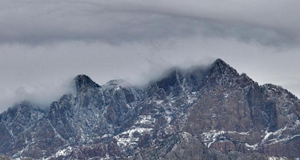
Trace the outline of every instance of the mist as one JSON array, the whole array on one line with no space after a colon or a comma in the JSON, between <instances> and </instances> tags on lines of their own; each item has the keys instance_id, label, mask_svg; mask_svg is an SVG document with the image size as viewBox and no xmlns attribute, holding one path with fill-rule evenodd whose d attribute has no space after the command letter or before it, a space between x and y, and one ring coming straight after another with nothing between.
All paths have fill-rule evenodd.
<instances>
[{"instance_id":1,"label":"mist","mask_svg":"<svg viewBox=\"0 0 300 160\"><path fill-rule=\"evenodd\" d=\"M4 111L8 108L19 104L24 101L26 101L41 108L48 108L52 102L57 101L65 94L74 94L75 92L74 84L75 83L70 80L64 80L64 81L53 83L46 83L40 82L40 84L25 84L21 85L19 84L14 87L13 86L0 88L1 95L0 100L0 112Z\"/></svg>"},{"instance_id":2,"label":"mist","mask_svg":"<svg viewBox=\"0 0 300 160\"><path fill-rule=\"evenodd\" d=\"M300 47L300 22L298 17L300 10L300 2L295 0L287 1L260 1L256 0L244 2L234 0L226 1L202 1L188 0L183 5L181 1L171 1L167 0L162 2L131 0L99 1L93 0L89 1L77 0L72 2L64 0L44 1L32 0L28 1L2 0L0 4L0 95L0 112L5 110L14 104L26 99L41 106L48 106L52 101L56 101L64 94L72 92L72 87L68 86L74 77L80 74L87 75L100 85L104 84L113 79L124 79L133 85L146 86L151 80L158 79L169 69L173 67L188 68L192 66L203 66L211 64L216 58L221 58L240 73L245 73L260 84L269 83L282 86L300 97L300 76L299 71Z\"/></svg>"}]
</instances>

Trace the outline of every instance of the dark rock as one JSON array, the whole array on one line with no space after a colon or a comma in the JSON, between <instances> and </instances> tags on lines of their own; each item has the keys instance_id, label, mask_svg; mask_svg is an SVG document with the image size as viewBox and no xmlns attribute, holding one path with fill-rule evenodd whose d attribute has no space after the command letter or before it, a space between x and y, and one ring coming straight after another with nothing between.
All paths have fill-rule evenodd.
<instances>
[{"instance_id":1,"label":"dark rock","mask_svg":"<svg viewBox=\"0 0 300 160\"><path fill-rule=\"evenodd\" d=\"M236 160L267 159L271 157L277 157L298 158L300 151L300 102L297 97L281 87L269 84L260 86L245 74L240 74L233 68L222 60L218 59L209 67L195 67L187 70L179 69L172 69L166 76L144 88L134 87L122 80L113 80L104 85L100 86L85 75L78 75L75 80L76 93L62 96L57 102L53 102L48 109L42 109L27 102L23 102L0 114L0 153L15 158L29 157L35 159L133 159L137 160L196 159Z\"/></svg>"},{"instance_id":2,"label":"dark rock","mask_svg":"<svg viewBox=\"0 0 300 160\"><path fill-rule=\"evenodd\" d=\"M91 77L89 77L85 75L79 75L77 76L76 76L74 80L75 80L76 89L78 92L83 91L90 87L92 88L96 88L101 87L89 78Z\"/></svg>"}]
</instances>

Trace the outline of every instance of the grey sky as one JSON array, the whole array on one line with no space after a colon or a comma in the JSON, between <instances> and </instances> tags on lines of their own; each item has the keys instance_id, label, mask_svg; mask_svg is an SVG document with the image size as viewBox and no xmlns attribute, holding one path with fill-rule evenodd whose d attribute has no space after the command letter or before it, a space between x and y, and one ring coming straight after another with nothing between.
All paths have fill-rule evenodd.
<instances>
[{"instance_id":1,"label":"grey sky","mask_svg":"<svg viewBox=\"0 0 300 160\"><path fill-rule=\"evenodd\" d=\"M153 1L129 0L113 0L109 1L59 0L44 1L36 0L1 0L0 5L0 61L1 85L0 112L13 104L23 99L29 99L41 105L46 105L60 97L63 93L70 92L69 85L72 78L79 74L87 74L98 83L102 84L111 79L121 78L135 84L143 84L152 79L171 66L178 66L186 67L197 64L209 64L216 58L222 58L241 73L244 72L260 84L269 83L281 85L300 97L300 77L298 63L300 59L300 1L295 0L285 1L281 0L277 1L269 0L262 1L254 0L247 2L236 0L228 0L224 1L216 0L205 1L201 0L188 0L184 2L176 0Z\"/></svg>"}]
</instances>

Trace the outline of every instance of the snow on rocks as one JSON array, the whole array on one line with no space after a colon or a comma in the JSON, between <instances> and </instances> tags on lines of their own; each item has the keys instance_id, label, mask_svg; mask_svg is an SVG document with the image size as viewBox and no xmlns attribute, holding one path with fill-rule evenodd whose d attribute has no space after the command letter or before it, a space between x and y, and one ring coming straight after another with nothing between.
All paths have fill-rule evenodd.
<instances>
[{"instance_id":1,"label":"snow on rocks","mask_svg":"<svg viewBox=\"0 0 300 160\"><path fill-rule=\"evenodd\" d=\"M151 132L154 129L150 128L133 128L128 130L124 132L123 132L116 136L113 137L117 140L117 144L120 146L126 147L126 146L134 144L138 144L137 143L139 139L139 137L134 135L136 133L142 134Z\"/></svg>"}]
</instances>

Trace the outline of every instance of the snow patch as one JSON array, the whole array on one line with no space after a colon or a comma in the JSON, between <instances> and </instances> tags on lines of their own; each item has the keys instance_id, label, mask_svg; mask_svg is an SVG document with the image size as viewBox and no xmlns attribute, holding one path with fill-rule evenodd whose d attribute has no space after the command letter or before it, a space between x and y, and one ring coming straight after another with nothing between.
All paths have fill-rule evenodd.
<instances>
[{"instance_id":1,"label":"snow patch","mask_svg":"<svg viewBox=\"0 0 300 160\"><path fill-rule=\"evenodd\" d=\"M72 153L73 149L70 145L69 147L68 147L64 149L62 149L58 151L53 155L52 156L45 159L46 160L52 159L55 158L53 159L63 156L64 157L70 155Z\"/></svg>"},{"instance_id":2,"label":"snow patch","mask_svg":"<svg viewBox=\"0 0 300 160\"><path fill-rule=\"evenodd\" d=\"M154 101L157 105L160 105L165 101L161 100L158 100Z\"/></svg>"},{"instance_id":3,"label":"snow patch","mask_svg":"<svg viewBox=\"0 0 300 160\"><path fill-rule=\"evenodd\" d=\"M284 157L268 157L268 160L288 160L288 158Z\"/></svg>"},{"instance_id":4,"label":"snow patch","mask_svg":"<svg viewBox=\"0 0 300 160\"><path fill-rule=\"evenodd\" d=\"M131 129L127 131L123 132L120 134L114 137L118 142L116 143L120 146L127 146L132 144L136 144L139 139L138 137L134 137L133 134L136 133L136 132L141 134L142 133L147 133L152 131L152 128L134 128L132 129Z\"/></svg>"},{"instance_id":5,"label":"snow patch","mask_svg":"<svg viewBox=\"0 0 300 160\"><path fill-rule=\"evenodd\" d=\"M203 140L205 145L209 148L210 148L210 147L213 143L217 141L217 137L220 136L221 136L228 133L229 134L236 134L245 135L249 135L249 132L244 132L228 131L222 131L210 130L212 131L202 133L201 135L202 139Z\"/></svg>"},{"instance_id":6,"label":"snow patch","mask_svg":"<svg viewBox=\"0 0 300 160\"><path fill-rule=\"evenodd\" d=\"M205 145L209 148L210 148L211 144L212 144L217 140L217 136L221 135L225 133L225 131L221 131L211 130L211 131L203 133L202 134L202 138L203 140Z\"/></svg>"},{"instance_id":7,"label":"snow patch","mask_svg":"<svg viewBox=\"0 0 300 160\"><path fill-rule=\"evenodd\" d=\"M112 137L112 134L105 134L100 138L103 138Z\"/></svg>"},{"instance_id":8,"label":"snow patch","mask_svg":"<svg viewBox=\"0 0 300 160\"><path fill-rule=\"evenodd\" d=\"M267 142L267 141L271 143L268 144L276 144L274 143L284 142L292 139L296 137L300 137L300 134L294 135L292 135L282 136L282 132L289 129L295 129L300 123L298 119L297 121L295 121L294 125L290 127L289 128L287 124L285 127L284 127L274 132L271 132L265 131L265 135L261 143L263 144ZM271 139L267 139L272 135L274 135L275 138Z\"/></svg>"},{"instance_id":9,"label":"snow patch","mask_svg":"<svg viewBox=\"0 0 300 160\"><path fill-rule=\"evenodd\" d=\"M187 102L188 104L192 104L192 103L196 102L197 98L198 100L198 95L197 97L196 92L193 92L192 95L188 94L187 95Z\"/></svg>"},{"instance_id":10,"label":"snow patch","mask_svg":"<svg viewBox=\"0 0 300 160\"><path fill-rule=\"evenodd\" d=\"M228 93L224 93L224 98L226 98L230 95Z\"/></svg>"},{"instance_id":11,"label":"snow patch","mask_svg":"<svg viewBox=\"0 0 300 160\"><path fill-rule=\"evenodd\" d=\"M255 150L257 149L258 145L258 143L254 144L255 145L250 145L247 143L245 143L245 145L248 149Z\"/></svg>"},{"instance_id":12,"label":"snow patch","mask_svg":"<svg viewBox=\"0 0 300 160\"><path fill-rule=\"evenodd\" d=\"M150 116L152 115L141 115L140 117L139 115L139 120L134 124L141 124L150 125L155 123L155 119Z\"/></svg>"},{"instance_id":13,"label":"snow patch","mask_svg":"<svg viewBox=\"0 0 300 160\"><path fill-rule=\"evenodd\" d=\"M61 150L58 151L55 155L55 157L64 156L65 156L69 155L72 151L72 147L70 145L68 148Z\"/></svg>"}]
</instances>

